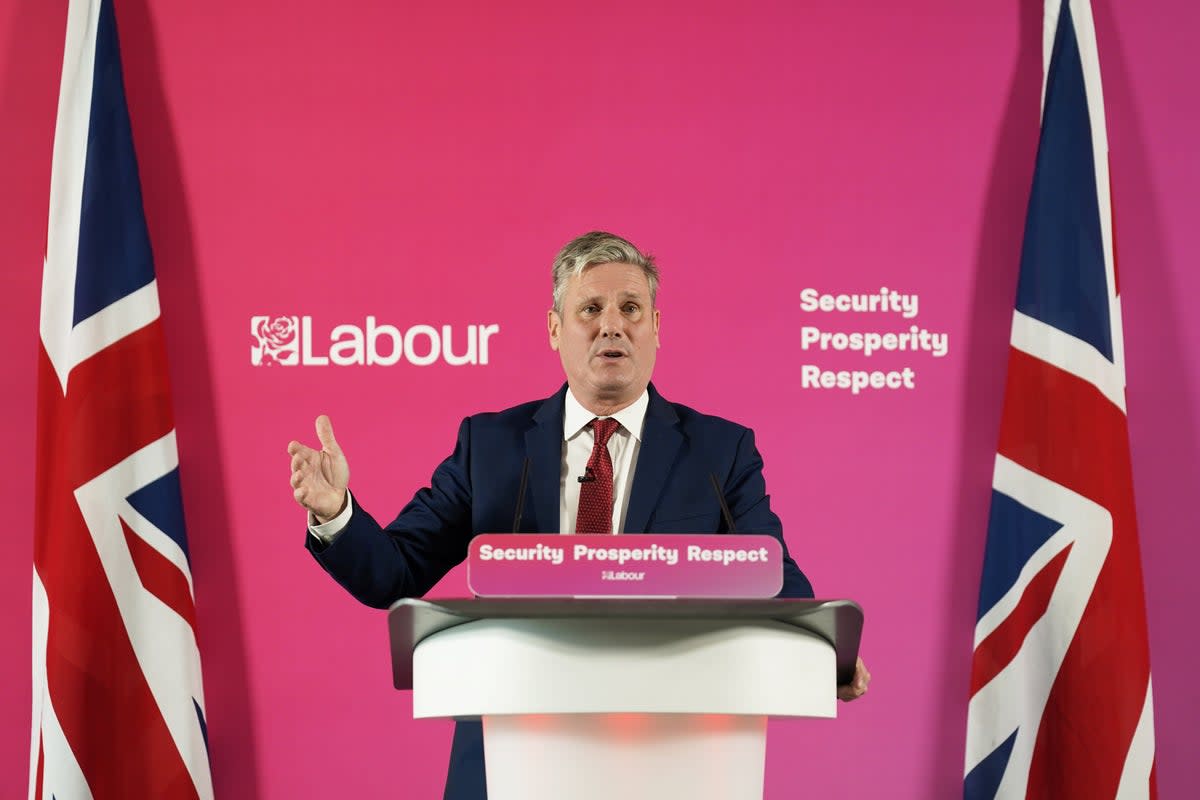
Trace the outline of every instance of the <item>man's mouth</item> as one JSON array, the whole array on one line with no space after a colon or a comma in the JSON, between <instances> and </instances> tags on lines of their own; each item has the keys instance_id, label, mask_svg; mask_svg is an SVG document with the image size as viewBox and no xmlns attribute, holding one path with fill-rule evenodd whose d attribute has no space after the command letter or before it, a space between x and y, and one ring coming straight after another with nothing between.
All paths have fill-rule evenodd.
<instances>
[{"instance_id":1,"label":"man's mouth","mask_svg":"<svg viewBox=\"0 0 1200 800\"><path fill-rule=\"evenodd\" d=\"M602 358L609 359L618 359L623 357L627 354L620 350L609 349L600 351L599 354Z\"/></svg>"}]
</instances>

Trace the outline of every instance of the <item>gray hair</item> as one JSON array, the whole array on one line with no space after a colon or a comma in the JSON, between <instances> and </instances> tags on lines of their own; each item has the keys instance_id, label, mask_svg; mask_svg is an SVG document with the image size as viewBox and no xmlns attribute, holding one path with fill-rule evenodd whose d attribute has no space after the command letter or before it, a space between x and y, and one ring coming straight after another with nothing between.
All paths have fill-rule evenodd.
<instances>
[{"instance_id":1,"label":"gray hair","mask_svg":"<svg viewBox=\"0 0 1200 800\"><path fill-rule=\"evenodd\" d=\"M601 231L592 231L573 240L564 246L557 255L552 266L553 286L553 310L561 316L563 298L568 280L573 276L581 275L588 267L610 263L623 263L639 267L644 273L649 287L651 306L654 307L659 283L659 272L652 255L643 253L629 241L614 234Z\"/></svg>"}]
</instances>

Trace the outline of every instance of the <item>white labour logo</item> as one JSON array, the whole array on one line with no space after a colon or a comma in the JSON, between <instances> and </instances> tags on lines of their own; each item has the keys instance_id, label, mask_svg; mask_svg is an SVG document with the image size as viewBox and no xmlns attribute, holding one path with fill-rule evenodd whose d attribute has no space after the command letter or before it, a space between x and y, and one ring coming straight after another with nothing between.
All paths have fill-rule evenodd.
<instances>
[{"instance_id":1,"label":"white labour logo","mask_svg":"<svg viewBox=\"0 0 1200 800\"><path fill-rule=\"evenodd\" d=\"M250 329L254 339L250 352L251 364L255 366L391 366L403 361L416 366L427 366L440 361L450 366L485 365L489 363L491 338L500 331L499 324L471 324L467 326L415 324L404 330L389 324L379 324L375 316L366 316L365 325L337 324L323 337L314 336L312 316L251 316Z\"/></svg>"}]
</instances>

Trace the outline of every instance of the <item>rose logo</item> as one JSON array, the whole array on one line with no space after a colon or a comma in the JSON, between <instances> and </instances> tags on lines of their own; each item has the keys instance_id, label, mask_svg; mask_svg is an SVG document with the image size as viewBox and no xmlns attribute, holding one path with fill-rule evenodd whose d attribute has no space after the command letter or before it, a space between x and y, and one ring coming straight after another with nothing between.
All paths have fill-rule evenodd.
<instances>
[{"instance_id":1,"label":"rose logo","mask_svg":"<svg viewBox=\"0 0 1200 800\"><path fill-rule=\"evenodd\" d=\"M253 365L293 365L297 363L299 354L298 320L297 316L280 316L276 317L254 316L251 320L251 333L257 342L251 346L251 361Z\"/></svg>"}]
</instances>

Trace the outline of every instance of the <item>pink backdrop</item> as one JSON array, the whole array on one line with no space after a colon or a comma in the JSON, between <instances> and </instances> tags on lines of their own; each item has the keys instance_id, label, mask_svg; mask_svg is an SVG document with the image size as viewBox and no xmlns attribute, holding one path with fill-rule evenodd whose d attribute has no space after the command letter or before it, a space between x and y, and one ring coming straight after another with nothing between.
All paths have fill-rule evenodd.
<instances>
[{"instance_id":1,"label":"pink backdrop","mask_svg":"<svg viewBox=\"0 0 1200 800\"><path fill-rule=\"evenodd\" d=\"M348 598L302 550L302 516L286 489L286 441L311 435L314 415L329 412L351 461L357 495L381 517L394 513L449 451L461 416L552 393L562 373L544 335L549 263L559 244L588 228L614 229L655 251L663 268L663 343L655 382L666 396L755 427L790 547L822 596L853 596L867 611L864 652L876 677L868 700L843 708L840 721L774 723L768 759L768 798L791 798L804 780L812 796L924 798L959 794L972 630L1015 275L1039 118L1041 2L615 2L584 10L565 3L330 3L214 0L192 5L118 1L127 85L169 340L217 792L224 797L440 797L450 726L410 720L410 697L390 690L383 616ZM1155 684L1161 796L1186 796L1196 738L1195 558L1196 414L1200 280L1194 267L1200 127L1193 38L1200 8L1184 0L1142 5L1095 2L1106 93L1129 370L1129 405ZM5 358L0 472L12 545L1 562L0 795L22 796L27 776L34 388L38 295L66 2L9 0L0 7L0 289ZM339 323L452 326L496 324L487 366L252 367L250 321L256 315L309 315L320 337ZM805 352L799 329L906 331L911 323L949 336L947 356ZM804 313L801 290L876 292L882 285L920 296L919 316ZM861 393L801 388L802 365L834 369L914 369L916 388ZM456 571L436 591L451 596L465 589Z\"/></svg>"}]
</instances>

